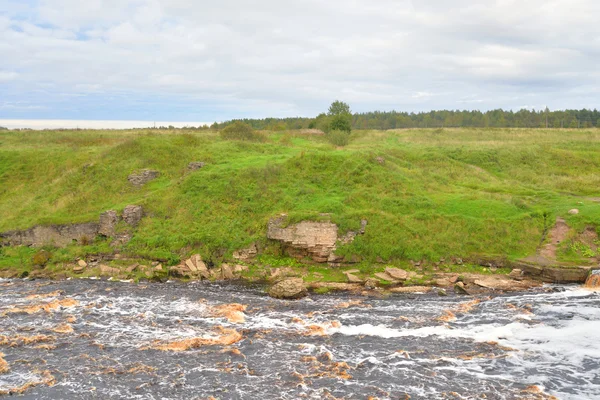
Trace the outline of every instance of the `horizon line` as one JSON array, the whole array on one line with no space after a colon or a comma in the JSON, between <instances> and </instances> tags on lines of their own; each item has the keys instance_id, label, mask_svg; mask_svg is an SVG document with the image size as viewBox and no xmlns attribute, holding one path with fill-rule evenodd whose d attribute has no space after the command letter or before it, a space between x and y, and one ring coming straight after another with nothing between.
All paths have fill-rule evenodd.
<instances>
[{"instance_id":1,"label":"horizon line","mask_svg":"<svg viewBox=\"0 0 600 400\"><path fill-rule=\"evenodd\" d=\"M88 120L66 119L0 119L0 126L12 129L123 129L150 128L162 126L173 126L177 128L202 126L207 125L209 126L215 122L185 121L156 121L134 120Z\"/></svg>"}]
</instances>

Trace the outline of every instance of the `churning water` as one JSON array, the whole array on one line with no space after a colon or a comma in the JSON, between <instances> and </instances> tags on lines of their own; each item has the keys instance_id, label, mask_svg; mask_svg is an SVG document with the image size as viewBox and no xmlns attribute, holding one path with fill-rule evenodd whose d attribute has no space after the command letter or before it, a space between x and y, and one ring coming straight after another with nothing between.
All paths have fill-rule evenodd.
<instances>
[{"instance_id":1,"label":"churning water","mask_svg":"<svg viewBox=\"0 0 600 400\"><path fill-rule=\"evenodd\" d=\"M199 283L141 284L85 280L56 282L0 281L0 360L0 393L20 393L26 399L300 399L368 399L550 399L600 399L600 294L577 287L551 287L524 293L477 298L416 294L379 298L346 295L316 296L292 302L274 300L262 294L261 288Z\"/></svg>"}]
</instances>

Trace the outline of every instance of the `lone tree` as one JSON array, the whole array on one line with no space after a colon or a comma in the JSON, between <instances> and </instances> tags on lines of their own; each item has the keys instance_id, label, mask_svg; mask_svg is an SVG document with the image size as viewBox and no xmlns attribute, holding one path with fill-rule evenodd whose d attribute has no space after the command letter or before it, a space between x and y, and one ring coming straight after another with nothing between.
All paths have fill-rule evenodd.
<instances>
[{"instance_id":1,"label":"lone tree","mask_svg":"<svg viewBox=\"0 0 600 400\"><path fill-rule=\"evenodd\" d=\"M329 126L329 130L332 131L336 130L351 133L352 114L350 110L350 106L346 103L336 100L330 106L328 111L328 115L330 118Z\"/></svg>"}]
</instances>

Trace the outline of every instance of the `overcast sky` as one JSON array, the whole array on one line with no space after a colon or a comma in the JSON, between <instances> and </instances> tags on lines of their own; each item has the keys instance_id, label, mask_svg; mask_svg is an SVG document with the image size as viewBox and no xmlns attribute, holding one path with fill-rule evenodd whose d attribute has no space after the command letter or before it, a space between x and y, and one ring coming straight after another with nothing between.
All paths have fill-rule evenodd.
<instances>
[{"instance_id":1,"label":"overcast sky","mask_svg":"<svg viewBox=\"0 0 600 400\"><path fill-rule=\"evenodd\" d=\"M550 108L600 108L600 0L453 0L327 0L216 0L0 0L0 119L35 119L209 121L246 117L315 116L336 99L348 102L354 111L386 110L417 111L436 109Z\"/></svg>"}]
</instances>

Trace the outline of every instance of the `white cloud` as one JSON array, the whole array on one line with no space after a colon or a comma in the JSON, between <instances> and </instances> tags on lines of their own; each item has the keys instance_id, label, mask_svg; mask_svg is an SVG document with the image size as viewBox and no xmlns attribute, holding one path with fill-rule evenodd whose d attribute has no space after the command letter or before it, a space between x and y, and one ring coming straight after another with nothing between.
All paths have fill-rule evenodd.
<instances>
[{"instance_id":1,"label":"white cloud","mask_svg":"<svg viewBox=\"0 0 600 400\"><path fill-rule=\"evenodd\" d=\"M526 102L549 104L552 108L591 107L599 103L600 76L596 69L600 62L600 3L593 0L517 0L458 1L336 0L329 1L301 0L295 2L226 0L215 2L180 0L42 0L34 10L21 6L0 11L0 51L3 56L0 84L6 85L7 99L14 102L34 97L62 115L75 116L89 114L96 105L79 102L77 98L104 94L125 101L122 108L137 118L146 111L142 105L126 103L127 98L167 98L191 117L216 119L247 115L264 116L313 115L323 110L336 97L350 102L354 110L456 108L460 106L517 108ZM53 103L57 97L75 100ZM107 118L97 107L93 114Z\"/></svg>"},{"instance_id":2,"label":"white cloud","mask_svg":"<svg viewBox=\"0 0 600 400\"><path fill-rule=\"evenodd\" d=\"M18 74L14 72L4 71L0 71L0 82L6 82L14 80L18 77Z\"/></svg>"}]
</instances>

